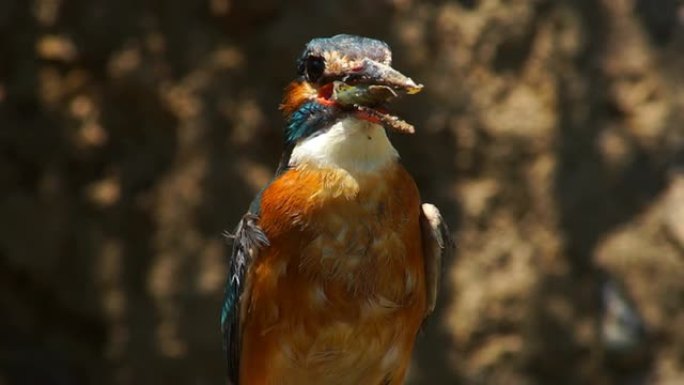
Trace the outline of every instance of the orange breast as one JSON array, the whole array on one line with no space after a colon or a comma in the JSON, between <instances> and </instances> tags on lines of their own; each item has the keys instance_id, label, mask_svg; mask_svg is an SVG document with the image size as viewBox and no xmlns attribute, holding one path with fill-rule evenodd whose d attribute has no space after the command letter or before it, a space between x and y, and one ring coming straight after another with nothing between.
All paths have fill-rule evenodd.
<instances>
[{"instance_id":1,"label":"orange breast","mask_svg":"<svg viewBox=\"0 0 684 385\"><path fill-rule=\"evenodd\" d=\"M243 304L243 349L241 357L241 385L257 385L358 384L363 385L402 384L415 338L425 310L425 289L419 218L419 195L412 179L401 166L395 166L375 176L353 177L343 171L289 171L277 180L262 195L260 224L269 238L270 246L262 251L248 273L248 296Z\"/></svg>"}]
</instances>

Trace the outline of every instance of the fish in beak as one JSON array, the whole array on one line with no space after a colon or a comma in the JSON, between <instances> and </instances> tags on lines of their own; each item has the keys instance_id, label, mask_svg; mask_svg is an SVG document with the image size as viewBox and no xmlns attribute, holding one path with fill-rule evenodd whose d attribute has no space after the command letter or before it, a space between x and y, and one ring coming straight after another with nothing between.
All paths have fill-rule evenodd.
<instances>
[{"instance_id":1,"label":"fish in beak","mask_svg":"<svg viewBox=\"0 0 684 385\"><path fill-rule=\"evenodd\" d=\"M342 79L333 81L333 89L331 99L341 106L357 110L364 117L382 124L395 131L403 133L412 133L416 130L412 125L397 117L388 113L384 107L387 102L404 94L415 94L421 91L423 86L414 82L413 80L386 64L365 58L360 66L355 68L353 72L342 77Z\"/></svg>"}]
</instances>

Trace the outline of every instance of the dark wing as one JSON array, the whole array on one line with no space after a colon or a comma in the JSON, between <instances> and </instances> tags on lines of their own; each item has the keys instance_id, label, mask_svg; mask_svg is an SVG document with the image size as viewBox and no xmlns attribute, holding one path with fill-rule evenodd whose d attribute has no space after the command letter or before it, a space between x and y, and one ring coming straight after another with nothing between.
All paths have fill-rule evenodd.
<instances>
[{"instance_id":1,"label":"dark wing","mask_svg":"<svg viewBox=\"0 0 684 385\"><path fill-rule=\"evenodd\" d=\"M241 333L240 329L241 317L241 302L248 300L249 291L246 287L246 274L253 260L257 257L259 249L263 248L269 245L268 237L258 225L261 197L263 193L275 179L287 171L291 152L294 146L288 143L285 148L274 177L257 195L251 203L248 211L239 222L234 234L226 233L227 238L232 240L232 250L229 265L229 274L224 293L224 300L221 312L221 326L228 365L228 375L229 385L238 385L241 347Z\"/></svg>"},{"instance_id":2,"label":"dark wing","mask_svg":"<svg viewBox=\"0 0 684 385\"><path fill-rule=\"evenodd\" d=\"M228 234L228 238L232 239L232 251L230 261L228 280L225 287L224 298L221 314L221 327L224 339L224 347L227 356L229 384L237 385L239 377L239 367L241 347L241 334L240 329L241 315L240 306L245 289L246 273L251 263L256 256L259 249L269 245L267 237L258 225L258 216L250 212L243 216L233 234Z\"/></svg>"},{"instance_id":3,"label":"dark wing","mask_svg":"<svg viewBox=\"0 0 684 385\"><path fill-rule=\"evenodd\" d=\"M427 203L423 203L421 213L421 226L423 246L424 263L426 279L427 306L425 317L429 316L433 312L435 308L440 285L442 261L449 258L453 252L454 244L451 238L450 232L439 211L434 205Z\"/></svg>"}]
</instances>

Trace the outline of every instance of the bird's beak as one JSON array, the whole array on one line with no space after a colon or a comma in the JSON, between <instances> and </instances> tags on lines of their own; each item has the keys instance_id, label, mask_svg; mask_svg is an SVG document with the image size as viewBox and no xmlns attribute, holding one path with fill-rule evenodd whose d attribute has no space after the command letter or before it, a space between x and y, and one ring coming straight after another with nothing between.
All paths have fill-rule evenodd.
<instances>
[{"instance_id":1,"label":"bird's beak","mask_svg":"<svg viewBox=\"0 0 684 385\"><path fill-rule=\"evenodd\" d=\"M334 83L333 94L333 99L339 104L348 106L355 105L368 106L372 107L381 104L402 94L414 94L420 92L423 86L414 82L413 80L386 64L365 58L360 65L355 68L349 73Z\"/></svg>"},{"instance_id":2,"label":"bird's beak","mask_svg":"<svg viewBox=\"0 0 684 385\"><path fill-rule=\"evenodd\" d=\"M384 107L386 102L397 97L402 94L414 94L420 92L423 87L387 64L365 58L360 64L347 73L332 82L332 92L330 99L340 106L354 112L358 118L381 124L394 131L405 133L414 133L414 127L410 124L395 116L388 113Z\"/></svg>"},{"instance_id":3,"label":"bird's beak","mask_svg":"<svg viewBox=\"0 0 684 385\"><path fill-rule=\"evenodd\" d=\"M364 78L366 78L368 83L383 86L389 87L396 91L402 91L408 94L414 94L420 92L423 86L415 83L412 79L404 75L390 66L386 64L371 60L367 58L363 60L363 61L358 73Z\"/></svg>"}]
</instances>

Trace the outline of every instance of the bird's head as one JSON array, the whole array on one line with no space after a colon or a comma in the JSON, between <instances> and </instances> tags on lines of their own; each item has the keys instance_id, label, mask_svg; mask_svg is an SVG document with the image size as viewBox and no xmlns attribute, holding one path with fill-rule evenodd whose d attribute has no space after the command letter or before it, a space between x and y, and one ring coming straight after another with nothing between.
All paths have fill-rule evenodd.
<instances>
[{"instance_id":1,"label":"bird's head","mask_svg":"<svg viewBox=\"0 0 684 385\"><path fill-rule=\"evenodd\" d=\"M312 136L319 134L341 119L350 118L371 121L392 130L413 133L413 127L397 117L389 114L385 108L387 102L403 94L413 94L422 90L422 85L416 84L413 80L391 67L391 52L387 44L378 40L350 35L337 35L329 38L317 38L310 41L298 61L297 69L298 77L287 87L281 108L287 120L285 137L286 143L293 146L298 142Z\"/></svg>"}]
</instances>

